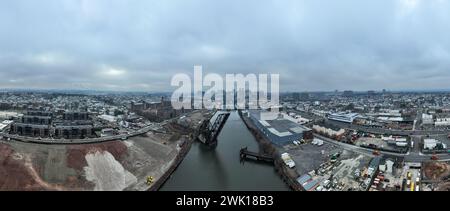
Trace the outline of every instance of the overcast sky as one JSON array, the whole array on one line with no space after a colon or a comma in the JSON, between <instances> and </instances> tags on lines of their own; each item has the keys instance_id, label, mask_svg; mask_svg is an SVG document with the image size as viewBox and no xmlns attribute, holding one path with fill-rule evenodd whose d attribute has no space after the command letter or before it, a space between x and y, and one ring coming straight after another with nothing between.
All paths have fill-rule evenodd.
<instances>
[{"instance_id":1,"label":"overcast sky","mask_svg":"<svg viewBox=\"0 0 450 211\"><path fill-rule=\"evenodd\" d=\"M194 65L204 65L204 73L280 73L282 91L322 91L339 89L366 90L446 89L450 89L450 0L375 0L371 1L351 0L309 0L244 0L145 0L15 0L0 2L0 88L83 89L108 90L159 91L174 90L170 86L171 77L178 72L192 74Z\"/></svg>"}]
</instances>

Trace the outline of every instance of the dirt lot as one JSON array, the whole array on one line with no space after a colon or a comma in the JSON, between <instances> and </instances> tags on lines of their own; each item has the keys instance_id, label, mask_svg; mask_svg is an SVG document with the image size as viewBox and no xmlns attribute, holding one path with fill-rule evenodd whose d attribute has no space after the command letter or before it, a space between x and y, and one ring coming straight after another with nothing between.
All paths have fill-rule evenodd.
<instances>
[{"instance_id":1,"label":"dirt lot","mask_svg":"<svg viewBox=\"0 0 450 211\"><path fill-rule=\"evenodd\" d=\"M450 183L448 180L447 182L443 182L438 184L437 185L436 191L450 191Z\"/></svg>"},{"instance_id":2,"label":"dirt lot","mask_svg":"<svg viewBox=\"0 0 450 211\"><path fill-rule=\"evenodd\" d=\"M156 134L150 133L145 136L131 138L125 142L117 141L96 144L76 145L42 145L18 142L0 141L0 190L126 190L145 190L149 188L146 182L147 176L153 176L156 180L169 168L179 151L178 140L173 140L174 134Z\"/></svg>"},{"instance_id":3,"label":"dirt lot","mask_svg":"<svg viewBox=\"0 0 450 211\"><path fill-rule=\"evenodd\" d=\"M40 190L45 189L37 183L32 177L32 176L24 162L24 157L18 154L9 146L5 144L0 143L0 159L1 163L0 174L0 189L5 190Z\"/></svg>"},{"instance_id":4,"label":"dirt lot","mask_svg":"<svg viewBox=\"0 0 450 211\"><path fill-rule=\"evenodd\" d=\"M427 162L422 165L424 165L423 167L424 175L427 180L444 180L450 176L450 166L448 163L442 162Z\"/></svg>"},{"instance_id":5,"label":"dirt lot","mask_svg":"<svg viewBox=\"0 0 450 211\"><path fill-rule=\"evenodd\" d=\"M432 183L427 184L430 190L443 191L450 191L450 164L447 162L427 162L423 164L424 180L428 180Z\"/></svg>"}]
</instances>

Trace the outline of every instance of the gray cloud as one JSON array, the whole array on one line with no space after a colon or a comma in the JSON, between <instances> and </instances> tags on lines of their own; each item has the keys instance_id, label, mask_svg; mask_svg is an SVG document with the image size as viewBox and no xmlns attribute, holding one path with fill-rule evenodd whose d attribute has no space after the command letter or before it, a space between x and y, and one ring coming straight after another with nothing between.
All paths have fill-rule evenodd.
<instances>
[{"instance_id":1,"label":"gray cloud","mask_svg":"<svg viewBox=\"0 0 450 211\"><path fill-rule=\"evenodd\" d=\"M450 77L450 2L443 0L382 0L372 1L344 0L340 1L256 0L243 1L233 0L222 1L192 0L147 1L95 0L44 0L40 1L19 0L1 4L0 13L0 88L51 88L117 90L162 91L171 90L170 79L176 73L192 73L194 64L203 64L205 72L230 73L258 73L279 72L281 76L281 89L287 91L350 89L358 90L377 89L438 89L447 88Z\"/></svg>"}]
</instances>

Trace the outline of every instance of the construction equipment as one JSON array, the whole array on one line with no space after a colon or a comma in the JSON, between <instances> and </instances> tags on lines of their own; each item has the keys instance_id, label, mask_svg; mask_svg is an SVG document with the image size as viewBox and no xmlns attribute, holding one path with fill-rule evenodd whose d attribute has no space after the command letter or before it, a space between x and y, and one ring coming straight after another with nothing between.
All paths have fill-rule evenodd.
<instances>
[{"instance_id":1,"label":"construction equipment","mask_svg":"<svg viewBox=\"0 0 450 211\"><path fill-rule=\"evenodd\" d=\"M150 186L152 183L153 185L154 179L154 177L152 176L148 176L146 182L146 184Z\"/></svg>"},{"instance_id":2,"label":"construction equipment","mask_svg":"<svg viewBox=\"0 0 450 211\"><path fill-rule=\"evenodd\" d=\"M331 163L335 163L340 156L340 155L339 151L338 153L336 153L332 155L331 156L330 161Z\"/></svg>"},{"instance_id":3,"label":"construction equipment","mask_svg":"<svg viewBox=\"0 0 450 211\"><path fill-rule=\"evenodd\" d=\"M411 182L410 191L415 191L415 183L413 182Z\"/></svg>"},{"instance_id":4,"label":"construction equipment","mask_svg":"<svg viewBox=\"0 0 450 211\"><path fill-rule=\"evenodd\" d=\"M290 153L283 153L281 156L282 159L286 165L290 168L294 168L295 166L295 162L294 162L289 154Z\"/></svg>"}]
</instances>

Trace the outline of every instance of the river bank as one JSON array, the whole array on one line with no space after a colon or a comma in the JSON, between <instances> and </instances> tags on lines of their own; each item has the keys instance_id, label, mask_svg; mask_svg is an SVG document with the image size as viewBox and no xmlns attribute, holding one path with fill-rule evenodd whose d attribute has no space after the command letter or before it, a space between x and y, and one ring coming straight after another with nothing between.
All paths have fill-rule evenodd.
<instances>
[{"instance_id":1,"label":"river bank","mask_svg":"<svg viewBox=\"0 0 450 211\"><path fill-rule=\"evenodd\" d=\"M172 175L183 161L189 152L193 144L196 140L199 134L200 130L199 128L201 124L197 124L196 126L192 125L190 126L193 128L189 128L189 136L185 137L185 140L180 143L179 144L180 150L171 165L159 179L154 183L152 185L148 190L149 191L159 191L161 188L167 181ZM210 115L206 115L206 117L202 117L202 121L206 121L210 119ZM181 133L186 133L186 131L178 131ZM178 126L182 128L184 127L180 125L179 125ZM203 112L198 112L202 113L203 116ZM198 118L197 121L198 123Z\"/></svg>"},{"instance_id":2,"label":"river bank","mask_svg":"<svg viewBox=\"0 0 450 211\"><path fill-rule=\"evenodd\" d=\"M242 147L247 147L251 151L259 151L259 146L254 137L247 128L237 112L232 111L230 116L224 126L217 139L217 146L213 147L209 147L197 141L193 141L191 148L181 163L161 187L159 191L287 191L291 189L280 179L279 175L275 172L272 164L248 161L244 163L241 162L239 154Z\"/></svg>"},{"instance_id":3,"label":"river bank","mask_svg":"<svg viewBox=\"0 0 450 211\"><path fill-rule=\"evenodd\" d=\"M281 154L280 149L274 146L256 127L249 118L244 115L239 110L239 115L249 131L251 132L259 144L260 146L260 150L265 154L271 155L274 159L274 168L275 170L285 183L289 186L291 190L296 191L305 191L301 186L296 180L299 176L294 170L287 168L283 161L281 159Z\"/></svg>"},{"instance_id":4,"label":"river bank","mask_svg":"<svg viewBox=\"0 0 450 211\"><path fill-rule=\"evenodd\" d=\"M201 121L208 118L200 111L187 114L183 119L185 124L178 118L167 121L161 130L149 132L123 140L122 139L100 143L82 144L51 145L31 143L16 141L11 141L4 137L0 141L0 162L4 164L0 170L0 190L18 191L35 190L90 191L139 191L158 190L176 169L188 153L196 135L196 129ZM154 177L154 184L147 185L147 177Z\"/></svg>"},{"instance_id":5,"label":"river bank","mask_svg":"<svg viewBox=\"0 0 450 211\"><path fill-rule=\"evenodd\" d=\"M173 173L178 167L182 162L186 156L189 152L195 139L191 138L187 139L182 145L179 153L176 157L170 168L147 190L150 191L158 191L171 176Z\"/></svg>"}]
</instances>

